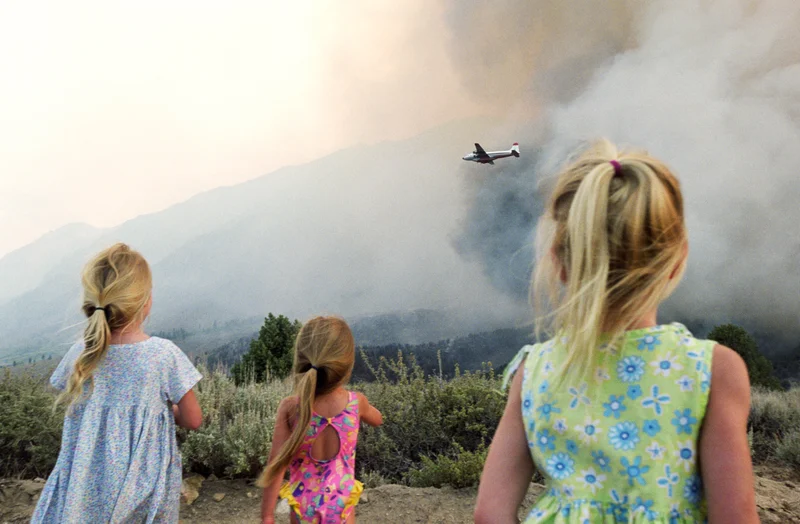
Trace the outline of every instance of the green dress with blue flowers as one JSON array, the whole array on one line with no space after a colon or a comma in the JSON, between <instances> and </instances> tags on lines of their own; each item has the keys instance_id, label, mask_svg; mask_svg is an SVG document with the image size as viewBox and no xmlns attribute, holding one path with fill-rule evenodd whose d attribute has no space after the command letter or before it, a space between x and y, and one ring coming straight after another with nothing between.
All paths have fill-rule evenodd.
<instances>
[{"instance_id":1,"label":"green dress with blue flowers","mask_svg":"<svg viewBox=\"0 0 800 524\"><path fill-rule=\"evenodd\" d=\"M527 522L654 522L673 523L706 521L706 512L697 460L697 446L710 388L710 367L715 342L695 339L684 326L676 323L626 332L615 346L602 345L597 352L591 375L577 382L570 382L569 376L556 388L550 386L567 355L563 341L555 339L523 348L507 368L504 379L505 386L523 361L522 412L529 447L534 463L547 480L547 490L528 515Z\"/></svg>"}]
</instances>

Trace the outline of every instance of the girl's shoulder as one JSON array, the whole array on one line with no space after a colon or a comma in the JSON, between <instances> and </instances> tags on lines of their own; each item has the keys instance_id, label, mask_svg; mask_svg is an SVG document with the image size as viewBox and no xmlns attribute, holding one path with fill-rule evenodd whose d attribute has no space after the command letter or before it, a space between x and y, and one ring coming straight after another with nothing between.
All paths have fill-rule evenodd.
<instances>
[{"instance_id":1,"label":"girl's shoulder","mask_svg":"<svg viewBox=\"0 0 800 524\"><path fill-rule=\"evenodd\" d=\"M172 353L175 351L182 351L175 343L168 339L155 336L150 336L149 338L134 345L138 345L143 348L161 350L168 353Z\"/></svg>"},{"instance_id":2,"label":"girl's shoulder","mask_svg":"<svg viewBox=\"0 0 800 524\"><path fill-rule=\"evenodd\" d=\"M75 362L85 347L84 341L80 340L72 345L53 372L50 378L50 382L51 386L60 391L66 388L69 376L72 372Z\"/></svg>"},{"instance_id":3,"label":"girl's shoulder","mask_svg":"<svg viewBox=\"0 0 800 524\"><path fill-rule=\"evenodd\" d=\"M163 362L173 364L178 360L189 359L184 351L171 340L155 336L152 336L147 339L132 345L142 350L143 355L149 359L157 359Z\"/></svg>"},{"instance_id":4,"label":"girl's shoulder","mask_svg":"<svg viewBox=\"0 0 800 524\"><path fill-rule=\"evenodd\" d=\"M278 407L278 413L284 413L295 412L299 404L299 395L290 395L282 399Z\"/></svg>"}]
</instances>

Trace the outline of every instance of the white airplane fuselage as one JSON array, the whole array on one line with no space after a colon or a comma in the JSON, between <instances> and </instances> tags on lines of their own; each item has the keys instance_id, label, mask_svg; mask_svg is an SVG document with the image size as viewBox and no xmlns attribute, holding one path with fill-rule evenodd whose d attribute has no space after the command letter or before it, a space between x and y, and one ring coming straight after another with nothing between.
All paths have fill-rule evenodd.
<instances>
[{"instance_id":1,"label":"white airplane fuselage","mask_svg":"<svg viewBox=\"0 0 800 524\"><path fill-rule=\"evenodd\" d=\"M510 150L502 151L492 151L488 152L480 150L475 151L462 157L463 160L484 164L493 164L495 160L511 157L518 157L520 156L518 144L515 143Z\"/></svg>"}]
</instances>

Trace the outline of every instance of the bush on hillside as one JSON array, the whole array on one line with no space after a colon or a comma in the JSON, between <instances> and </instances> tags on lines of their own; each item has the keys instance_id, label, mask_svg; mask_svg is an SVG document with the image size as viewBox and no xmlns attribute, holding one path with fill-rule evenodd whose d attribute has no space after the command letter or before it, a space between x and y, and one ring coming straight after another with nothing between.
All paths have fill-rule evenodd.
<instances>
[{"instance_id":1,"label":"bush on hillside","mask_svg":"<svg viewBox=\"0 0 800 524\"><path fill-rule=\"evenodd\" d=\"M397 359L380 361L373 369L378 381L370 383L354 383L353 388L364 392L383 413L385 422L381 428L363 427L359 437L356 463L360 480L370 486L400 482L415 485L471 485L479 478L486 451L502 413L506 398L497 391L499 384L491 369L473 373L457 373L451 381L422 373L411 356L398 355ZM201 368L205 378L197 385L197 395L204 414L204 423L198 431L179 430L179 442L186 471L220 476L254 478L260 471L269 456L276 411L281 399L290 394L289 380L264 383L249 382L239 386L221 370L211 373ZM0 378L0 476L43 477L49 474L58 456L63 413L52 411L55 394L42 378L7 373ZM758 464L773 462L800 467L800 387L784 392L754 388L749 426L752 437L754 461Z\"/></svg>"},{"instance_id":2,"label":"bush on hillside","mask_svg":"<svg viewBox=\"0 0 800 524\"><path fill-rule=\"evenodd\" d=\"M783 389L779 379L775 375L771 362L759 351L756 340L744 329L733 324L725 324L716 327L710 332L707 338L736 351L743 359L747 367L752 385L774 390L779 390Z\"/></svg>"},{"instance_id":3,"label":"bush on hillside","mask_svg":"<svg viewBox=\"0 0 800 524\"><path fill-rule=\"evenodd\" d=\"M771 391L766 389L754 388L752 393L749 423L752 435L752 450L754 462L763 462L777 460L786 463L800 464L800 388L795 388L786 392Z\"/></svg>"},{"instance_id":4,"label":"bush on hillside","mask_svg":"<svg viewBox=\"0 0 800 524\"><path fill-rule=\"evenodd\" d=\"M421 464L411 468L406 476L407 484L413 487L437 487L450 486L454 488L472 487L478 485L488 451L486 447L482 446L475 452L467 451L456 444L450 455L438 455L435 460L425 456L421 457Z\"/></svg>"},{"instance_id":5,"label":"bush on hillside","mask_svg":"<svg viewBox=\"0 0 800 524\"><path fill-rule=\"evenodd\" d=\"M7 369L0 380L0 477L43 477L49 474L56 462L59 452L64 412L63 408L53 409L55 397L45 378L26 373L13 374Z\"/></svg>"},{"instance_id":6,"label":"bush on hillside","mask_svg":"<svg viewBox=\"0 0 800 524\"><path fill-rule=\"evenodd\" d=\"M201 366L200 372L205 376L196 387L196 394L203 413L203 424L197 431L179 429L180 445L185 470L207 475L212 473L218 476L237 477L255 477L265 465L270 452L276 412L281 400L290 394L291 388L288 381L274 381L267 383L251 381L238 386L221 370L210 372Z\"/></svg>"},{"instance_id":7,"label":"bush on hillside","mask_svg":"<svg viewBox=\"0 0 800 524\"><path fill-rule=\"evenodd\" d=\"M469 373L460 373L457 368L452 380L443 380L437 376L426 376L413 357L399 353L396 359L383 358L372 369L377 381L355 385L384 415L384 425L379 428L364 427L359 437L357 452L357 466L360 471L376 471L392 482L402 482L414 465L420 464L424 456L436 461L440 457L452 457L465 452L474 453L488 446L504 409L506 396L498 391L500 383L491 368Z\"/></svg>"}]
</instances>

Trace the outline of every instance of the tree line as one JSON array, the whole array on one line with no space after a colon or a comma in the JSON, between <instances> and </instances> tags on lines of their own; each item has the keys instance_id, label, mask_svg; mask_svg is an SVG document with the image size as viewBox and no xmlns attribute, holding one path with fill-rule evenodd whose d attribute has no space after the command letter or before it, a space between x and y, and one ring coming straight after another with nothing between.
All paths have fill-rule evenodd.
<instances>
[{"instance_id":1,"label":"tree line","mask_svg":"<svg viewBox=\"0 0 800 524\"><path fill-rule=\"evenodd\" d=\"M450 378L457 370L476 370L489 363L499 371L505 366L521 347L532 342L530 330L511 328L476 334L424 344L393 344L381 346L360 346L357 351L353 375L355 380L370 381L375 378L371 370L381 358L392 359L400 353L413 355L416 362L426 374ZM250 341L248 349L231 369L231 374L237 383L253 380L261 382L273 378L284 378L291 373L294 341L302 325L298 320L291 321L287 316L270 314L265 319L256 338ZM747 367L752 385L775 390L787 388L776 376L772 363L760 352L756 340L742 327L732 324L725 324L714 327L706 338L731 348L742 357Z\"/></svg>"}]
</instances>

